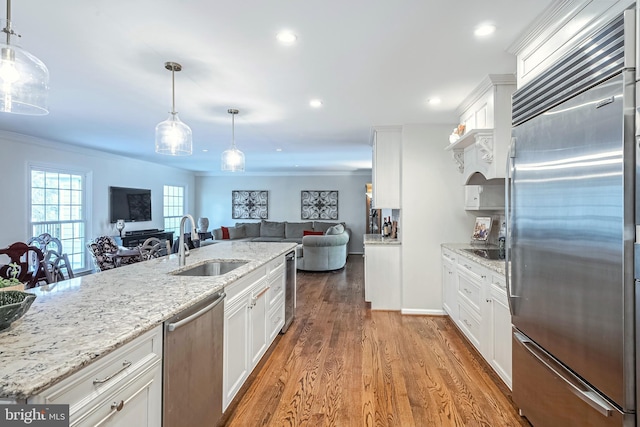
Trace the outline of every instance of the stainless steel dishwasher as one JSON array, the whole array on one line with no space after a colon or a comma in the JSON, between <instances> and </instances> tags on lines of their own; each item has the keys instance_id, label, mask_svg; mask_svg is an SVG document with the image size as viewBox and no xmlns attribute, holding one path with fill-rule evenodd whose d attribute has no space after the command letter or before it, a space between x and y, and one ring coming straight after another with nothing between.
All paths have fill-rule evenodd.
<instances>
[{"instance_id":1,"label":"stainless steel dishwasher","mask_svg":"<svg viewBox=\"0 0 640 427\"><path fill-rule=\"evenodd\" d=\"M293 251L286 254L285 259L286 263L285 268L285 322L281 332L285 333L295 317L296 303L296 253Z\"/></svg>"},{"instance_id":2,"label":"stainless steel dishwasher","mask_svg":"<svg viewBox=\"0 0 640 427\"><path fill-rule=\"evenodd\" d=\"M164 323L163 372L163 427L182 427L215 426L222 415L222 398L223 352L224 292L219 292L168 320Z\"/></svg>"}]
</instances>

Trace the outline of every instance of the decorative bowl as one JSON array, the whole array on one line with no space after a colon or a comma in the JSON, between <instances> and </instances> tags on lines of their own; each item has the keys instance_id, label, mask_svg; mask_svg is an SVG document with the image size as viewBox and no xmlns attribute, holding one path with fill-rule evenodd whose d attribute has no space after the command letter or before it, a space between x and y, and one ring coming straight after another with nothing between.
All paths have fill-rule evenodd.
<instances>
[{"instance_id":1,"label":"decorative bowl","mask_svg":"<svg viewBox=\"0 0 640 427\"><path fill-rule=\"evenodd\" d=\"M16 320L22 317L28 310L36 298L36 295L30 293L18 291L5 291L0 293L0 331L7 328Z\"/></svg>"}]
</instances>

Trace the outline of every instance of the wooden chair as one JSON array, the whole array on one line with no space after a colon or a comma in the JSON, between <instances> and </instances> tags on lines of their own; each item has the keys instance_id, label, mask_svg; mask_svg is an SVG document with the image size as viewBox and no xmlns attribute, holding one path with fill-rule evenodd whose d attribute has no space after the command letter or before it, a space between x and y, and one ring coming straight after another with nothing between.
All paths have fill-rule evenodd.
<instances>
[{"instance_id":1,"label":"wooden chair","mask_svg":"<svg viewBox=\"0 0 640 427\"><path fill-rule=\"evenodd\" d=\"M32 288L36 286L41 277L46 277L44 266L44 256L41 250L35 246L30 246L22 242L17 242L4 249L0 249L0 255L6 255L9 259L8 263L0 266L0 276L7 279L15 277L21 282L25 284L25 288Z\"/></svg>"}]
</instances>

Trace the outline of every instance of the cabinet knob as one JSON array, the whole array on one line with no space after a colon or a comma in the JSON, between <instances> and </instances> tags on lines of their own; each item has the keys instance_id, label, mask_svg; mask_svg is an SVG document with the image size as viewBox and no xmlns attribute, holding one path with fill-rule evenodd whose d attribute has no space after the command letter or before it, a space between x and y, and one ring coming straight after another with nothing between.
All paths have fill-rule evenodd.
<instances>
[{"instance_id":1,"label":"cabinet knob","mask_svg":"<svg viewBox=\"0 0 640 427\"><path fill-rule=\"evenodd\" d=\"M119 403L115 402L112 403L111 407L112 411L114 408L116 411L120 411L123 409L124 405L124 401L122 399Z\"/></svg>"},{"instance_id":2,"label":"cabinet knob","mask_svg":"<svg viewBox=\"0 0 640 427\"><path fill-rule=\"evenodd\" d=\"M490 299L486 299L487 304L488 303L491 303L493 301Z\"/></svg>"}]
</instances>

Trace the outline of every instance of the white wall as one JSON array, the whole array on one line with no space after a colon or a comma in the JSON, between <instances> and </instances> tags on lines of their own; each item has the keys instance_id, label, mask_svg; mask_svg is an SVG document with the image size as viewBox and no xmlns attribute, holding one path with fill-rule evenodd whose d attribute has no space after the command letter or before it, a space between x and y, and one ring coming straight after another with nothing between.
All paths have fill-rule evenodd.
<instances>
[{"instance_id":1,"label":"white wall","mask_svg":"<svg viewBox=\"0 0 640 427\"><path fill-rule=\"evenodd\" d=\"M448 135L453 125L440 126L432 125L404 125L402 137L402 304L404 313L442 314L441 269L441 243L469 242L476 215L467 214L464 208L464 190L457 167L450 154L444 150L448 142Z\"/></svg>"},{"instance_id":2,"label":"white wall","mask_svg":"<svg viewBox=\"0 0 640 427\"><path fill-rule=\"evenodd\" d=\"M194 200L194 174L183 170L131 159L106 153L6 132L0 132L0 168L2 179L0 190L1 205L0 212L0 246L4 247L14 242L27 240L31 235L27 221L29 201L29 165L32 164L90 173L90 179L88 183L89 209L89 228L86 235L90 239L102 234L113 235L119 234L113 224L109 224L109 186L118 186L151 189L152 199L152 221L126 224L125 231L140 229L164 229L162 205L163 184L186 186L186 202L189 211L193 210Z\"/></svg>"},{"instance_id":3,"label":"white wall","mask_svg":"<svg viewBox=\"0 0 640 427\"><path fill-rule=\"evenodd\" d=\"M371 182L371 174L356 175L280 176L255 176L231 174L227 176L196 176L196 213L198 217L208 217L211 229L221 226L232 226L237 222L251 222L251 220L232 219L231 194L232 190L260 190L269 192L268 220L297 222L301 221L301 190L338 190L338 221L345 222L352 232L349 247L349 253L362 253L366 218L365 191L365 184Z\"/></svg>"}]
</instances>

